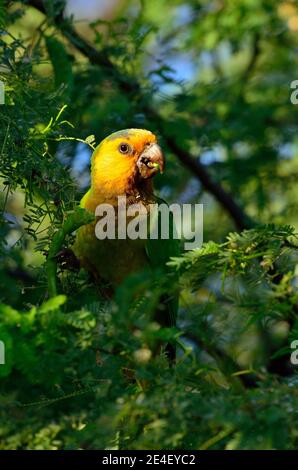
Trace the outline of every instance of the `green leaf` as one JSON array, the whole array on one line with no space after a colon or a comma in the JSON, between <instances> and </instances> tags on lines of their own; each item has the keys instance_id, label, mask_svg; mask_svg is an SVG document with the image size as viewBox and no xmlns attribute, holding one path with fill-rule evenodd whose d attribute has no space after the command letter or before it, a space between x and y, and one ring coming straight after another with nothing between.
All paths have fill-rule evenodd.
<instances>
[{"instance_id":1,"label":"green leaf","mask_svg":"<svg viewBox=\"0 0 298 470\"><path fill-rule=\"evenodd\" d=\"M62 305L66 302L67 298L65 295L59 295L57 296L52 298L43 303L39 309L39 313L43 313L41 314L47 313L51 311L56 310Z\"/></svg>"}]
</instances>

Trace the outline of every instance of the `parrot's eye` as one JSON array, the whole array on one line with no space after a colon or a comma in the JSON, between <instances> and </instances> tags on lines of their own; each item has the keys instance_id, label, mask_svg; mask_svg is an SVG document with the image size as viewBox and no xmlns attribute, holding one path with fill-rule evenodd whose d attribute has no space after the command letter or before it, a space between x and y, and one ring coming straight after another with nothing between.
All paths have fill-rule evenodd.
<instances>
[{"instance_id":1,"label":"parrot's eye","mask_svg":"<svg viewBox=\"0 0 298 470\"><path fill-rule=\"evenodd\" d=\"M119 151L123 154L127 154L131 152L131 147L126 143L121 143L119 146Z\"/></svg>"}]
</instances>

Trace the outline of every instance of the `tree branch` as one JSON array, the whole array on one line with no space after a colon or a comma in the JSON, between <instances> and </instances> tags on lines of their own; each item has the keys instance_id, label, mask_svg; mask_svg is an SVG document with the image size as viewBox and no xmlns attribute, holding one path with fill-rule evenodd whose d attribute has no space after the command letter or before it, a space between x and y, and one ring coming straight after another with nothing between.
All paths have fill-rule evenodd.
<instances>
[{"instance_id":1,"label":"tree branch","mask_svg":"<svg viewBox=\"0 0 298 470\"><path fill-rule=\"evenodd\" d=\"M143 110L145 115L161 125L162 129L162 134L170 150L175 154L182 164L190 170L200 181L205 190L212 194L217 201L228 213L233 220L237 229L241 230L252 227L254 223L238 204L230 193L225 190L220 184L212 179L203 165L188 152L179 146L167 132L162 128L163 119L155 109L148 105L143 104ZM88 61L92 64L107 69L117 82L120 89L126 93L131 93L135 96L142 96L142 92L140 84L134 79L124 76L103 52L99 51L84 39L73 27L69 20L63 16L61 11L57 13L54 19L56 25L60 30L62 34L69 42L74 47L90 60ZM28 4L45 14L47 13L45 3L41 0L29 0Z\"/></svg>"}]
</instances>

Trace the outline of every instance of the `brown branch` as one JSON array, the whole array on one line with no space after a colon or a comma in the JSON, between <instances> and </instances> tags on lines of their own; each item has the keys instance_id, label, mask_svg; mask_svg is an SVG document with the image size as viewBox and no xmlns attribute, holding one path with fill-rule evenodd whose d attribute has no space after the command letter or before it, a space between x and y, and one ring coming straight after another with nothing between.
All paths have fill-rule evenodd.
<instances>
[{"instance_id":1,"label":"brown branch","mask_svg":"<svg viewBox=\"0 0 298 470\"><path fill-rule=\"evenodd\" d=\"M200 181L205 190L212 194L219 204L227 211L239 230L252 227L254 223L245 213L235 200L233 196L228 192L217 182L212 179L203 165L188 152L178 145L174 140L163 128L163 119L156 110L149 105L143 104L143 111L148 118L152 119L161 126L163 136L170 150L175 154L182 164L190 170ZM69 20L62 15L61 10L54 19L56 25L60 30L62 34L69 42L74 47L86 57L88 58L91 64L107 69L111 75L117 82L119 87L123 92L142 97L142 92L140 84L135 80L130 77L125 77L103 52L96 49L81 36L73 27ZM27 4L34 7L44 14L47 13L43 0L29 0Z\"/></svg>"},{"instance_id":2,"label":"brown branch","mask_svg":"<svg viewBox=\"0 0 298 470\"><path fill-rule=\"evenodd\" d=\"M32 283L34 280L34 278L26 271L19 267L13 269L7 268L5 271L6 274L16 280L25 283Z\"/></svg>"}]
</instances>

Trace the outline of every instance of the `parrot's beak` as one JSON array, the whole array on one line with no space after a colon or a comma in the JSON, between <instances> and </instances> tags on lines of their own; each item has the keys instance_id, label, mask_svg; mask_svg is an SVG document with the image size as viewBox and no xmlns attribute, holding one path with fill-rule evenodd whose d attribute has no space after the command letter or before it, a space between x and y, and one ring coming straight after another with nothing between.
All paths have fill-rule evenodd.
<instances>
[{"instance_id":1,"label":"parrot's beak","mask_svg":"<svg viewBox=\"0 0 298 470\"><path fill-rule=\"evenodd\" d=\"M161 149L159 145L154 142L146 147L140 155L136 163L141 177L145 179L151 178L153 176L159 171L163 174L164 166L164 156Z\"/></svg>"}]
</instances>

